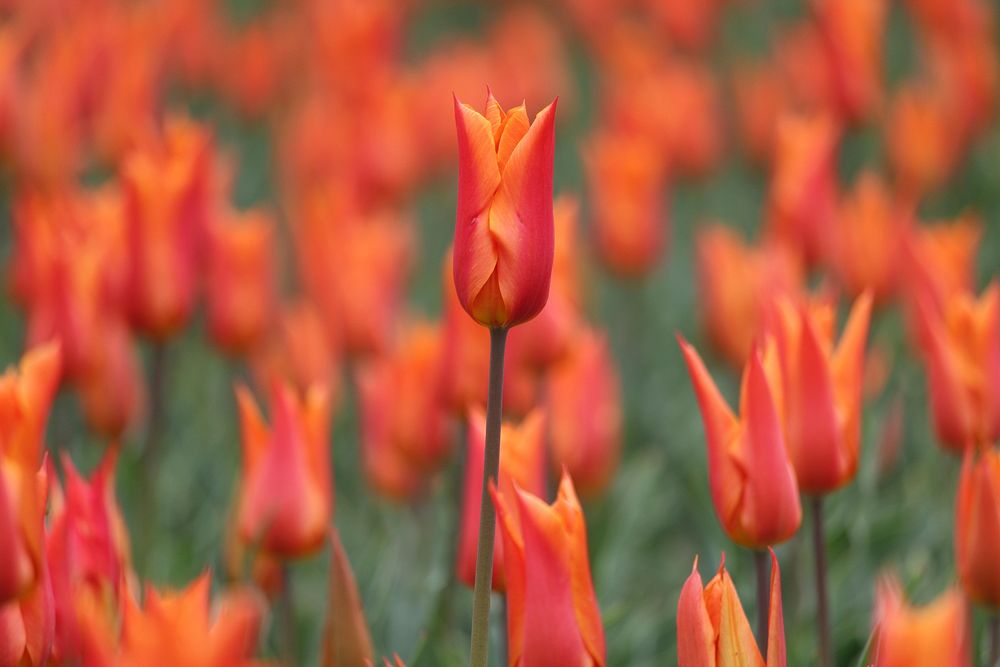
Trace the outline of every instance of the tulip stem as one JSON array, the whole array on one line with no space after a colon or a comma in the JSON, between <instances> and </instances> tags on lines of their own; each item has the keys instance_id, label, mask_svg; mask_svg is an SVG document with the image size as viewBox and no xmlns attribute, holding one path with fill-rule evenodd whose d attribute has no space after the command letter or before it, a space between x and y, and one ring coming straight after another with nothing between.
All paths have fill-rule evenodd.
<instances>
[{"instance_id":1,"label":"tulip stem","mask_svg":"<svg viewBox=\"0 0 1000 667\"><path fill-rule=\"evenodd\" d=\"M988 667L995 667L1000 659L1000 614L991 614L988 624L989 640L989 654Z\"/></svg>"},{"instance_id":2,"label":"tulip stem","mask_svg":"<svg viewBox=\"0 0 1000 667\"><path fill-rule=\"evenodd\" d=\"M770 566L767 552L756 548L753 552L756 578L757 593L756 597L757 615L757 638L759 646L767 646L770 586Z\"/></svg>"},{"instance_id":3,"label":"tulip stem","mask_svg":"<svg viewBox=\"0 0 1000 667\"><path fill-rule=\"evenodd\" d=\"M282 585L280 595L280 605L279 609L280 617L280 652L286 665L296 665L296 635L295 600L291 569L287 563L282 563L281 568Z\"/></svg>"},{"instance_id":4,"label":"tulip stem","mask_svg":"<svg viewBox=\"0 0 1000 667\"><path fill-rule=\"evenodd\" d=\"M470 667L485 667L488 663L489 626L495 531L495 512L489 492L489 481L497 479L499 467L504 358L507 328L490 328L490 359L485 448L474 594Z\"/></svg>"},{"instance_id":5,"label":"tulip stem","mask_svg":"<svg viewBox=\"0 0 1000 667\"><path fill-rule=\"evenodd\" d=\"M814 549L818 637L819 641L820 663L821 667L832 667L831 639L828 600L827 586L826 547L823 514L823 501L822 496L816 496L811 499L813 517L812 534Z\"/></svg>"},{"instance_id":6,"label":"tulip stem","mask_svg":"<svg viewBox=\"0 0 1000 667\"><path fill-rule=\"evenodd\" d=\"M149 398L149 412L145 443L139 457L140 471L144 501L142 505L142 522L140 528L140 538L139 567L143 576L149 576L148 562L153 546L152 542L158 517L158 502L156 484L156 473L159 462L164 419L166 394L166 373L167 357L166 343L154 342L152 346L148 384Z\"/></svg>"}]
</instances>

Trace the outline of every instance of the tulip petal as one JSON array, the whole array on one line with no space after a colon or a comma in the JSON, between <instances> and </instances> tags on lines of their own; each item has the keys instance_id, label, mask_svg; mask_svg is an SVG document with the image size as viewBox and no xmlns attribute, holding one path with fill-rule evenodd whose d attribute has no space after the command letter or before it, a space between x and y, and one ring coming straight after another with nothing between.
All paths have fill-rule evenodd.
<instances>
[{"instance_id":1,"label":"tulip petal","mask_svg":"<svg viewBox=\"0 0 1000 667\"><path fill-rule=\"evenodd\" d=\"M677 637L678 667L716 667L715 649L716 631L713 626L705 604L702 581L697 568L698 562L696 557L691 573L682 589L677 608Z\"/></svg>"},{"instance_id":2,"label":"tulip petal","mask_svg":"<svg viewBox=\"0 0 1000 667\"><path fill-rule=\"evenodd\" d=\"M1000 458L991 451L984 452L977 463L972 463L976 455L970 447L965 454L959 485L956 513L956 546L959 574L966 592L973 601L993 606L1000 605L1000 570L997 566L997 556L1000 552L1000 490L995 486L1000 478Z\"/></svg>"},{"instance_id":3,"label":"tulip petal","mask_svg":"<svg viewBox=\"0 0 1000 667\"><path fill-rule=\"evenodd\" d=\"M717 654L717 667L764 667L764 661L756 644L753 633L744 611L737 592L728 573L724 568L720 568L719 574L709 585L719 587L720 597Z\"/></svg>"},{"instance_id":4,"label":"tulip petal","mask_svg":"<svg viewBox=\"0 0 1000 667\"><path fill-rule=\"evenodd\" d=\"M770 593L767 654L767 667L786 667L786 651L779 563L773 549L769 549L771 557Z\"/></svg>"},{"instance_id":5,"label":"tulip petal","mask_svg":"<svg viewBox=\"0 0 1000 667\"><path fill-rule=\"evenodd\" d=\"M973 417L965 397L965 389L961 380L960 362L949 345L946 332L940 317L926 298L917 296L916 311L921 324L920 328L927 371L927 384L935 427L942 442L955 451L962 451L972 430Z\"/></svg>"}]
</instances>

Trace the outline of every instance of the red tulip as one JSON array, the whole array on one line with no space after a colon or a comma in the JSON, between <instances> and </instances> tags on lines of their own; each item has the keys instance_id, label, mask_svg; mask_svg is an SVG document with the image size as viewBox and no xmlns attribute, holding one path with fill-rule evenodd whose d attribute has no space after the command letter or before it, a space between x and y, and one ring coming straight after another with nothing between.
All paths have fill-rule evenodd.
<instances>
[{"instance_id":1,"label":"red tulip","mask_svg":"<svg viewBox=\"0 0 1000 667\"><path fill-rule=\"evenodd\" d=\"M758 548L780 543L795 535L801 520L801 508L794 470L788 458L781 419L781 380L777 348L772 340L753 349L742 379L740 399L740 418L734 415L713 381L695 349L679 336L679 341L693 383L704 422L708 452L709 481L717 515L730 538L743 546Z\"/></svg>"},{"instance_id":2,"label":"red tulip","mask_svg":"<svg viewBox=\"0 0 1000 667\"><path fill-rule=\"evenodd\" d=\"M959 145L952 111L938 88L925 84L909 83L898 88L891 99L887 113L885 139L888 158L898 190L905 199L915 201L925 194L938 188L950 177L958 160Z\"/></svg>"},{"instance_id":3,"label":"red tulip","mask_svg":"<svg viewBox=\"0 0 1000 667\"><path fill-rule=\"evenodd\" d=\"M967 604L958 589L950 589L924 608L914 608L908 605L904 598L898 582L894 577L888 576L879 582L876 595L876 625L877 643L872 653L876 656L875 667L968 667L970 663Z\"/></svg>"},{"instance_id":4,"label":"red tulip","mask_svg":"<svg viewBox=\"0 0 1000 667\"><path fill-rule=\"evenodd\" d=\"M459 299L464 309L479 323L488 327L508 327L528 321L542 310L548 297L553 258L552 171L553 167L555 102L544 108L530 124L524 105L504 112L490 93L485 116L455 99L455 114L459 147L459 185L454 252L454 278Z\"/></svg>"},{"instance_id":5,"label":"red tulip","mask_svg":"<svg viewBox=\"0 0 1000 667\"><path fill-rule=\"evenodd\" d=\"M1000 572L996 566L1000 559L1000 453L990 447L977 454L973 448L967 448L965 455L957 495L955 540L956 558L960 580L969 600L995 608L1000 607Z\"/></svg>"}]
</instances>

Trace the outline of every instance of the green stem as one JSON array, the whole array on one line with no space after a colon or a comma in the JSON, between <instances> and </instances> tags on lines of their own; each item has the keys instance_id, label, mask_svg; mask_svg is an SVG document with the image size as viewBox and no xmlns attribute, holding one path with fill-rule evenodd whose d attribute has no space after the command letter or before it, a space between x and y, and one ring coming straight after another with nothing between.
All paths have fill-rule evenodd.
<instances>
[{"instance_id":1,"label":"green stem","mask_svg":"<svg viewBox=\"0 0 1000 667\"><path fill-rule=\"evenodd\" d=\"M832 667L831 638L827 586L826 546L823 513L823 501L821 496L817 496L811 499L813 518L812 533L815 561L815 572L818 636L819 637L820 665L824 667Z\"/></svg>"},{"instance_id":2,"label":"green stem","mask_svg":"<svg viewBox=\"0 0 1000 667\"><path fill-rule=\"evenodd\" d=\"M286 665L297 665L296 654L296 634L295 600L291 569L287 563L282 563L281 568L282 579L281 598L279 607L280 611L280 638L281 654Z\"/></svg>"},{"instance_id":3,"label":"green stem","mask_svg":"<svg viewBox=\"0 0 1000 667\"><path fill-rule=\"evenodd\" d=\"M1000 659L1000 614L993 613L988 621L989 643L989 652L988 667L995 667Z\"/></svg>"},{"instance_id":4,"label":"green stem","mask_svg":"<svg viewBox=\"0 0 1000 667\"><path fill-rule=\"evenodd\" d=\"M767 551L756 548L753 552L756 577L757 636L758 646L766 650L768 635L769 599L770 591L769 561Z\"/></svg>"},{"instance_id":5,"label":"green stem","mask_svg":"<svg viewBox=\"0 0 1000 667\"><path fill-rule=\"evenodd\" d=\"M158 521L158 501L156 484L157 472L162 446L163 427L165 414L167 352L165 343L155 341L152 346L149 376L149 416L147 424L146 439L139 461L144 499L142 507L142 522L140 528L140 540L139 567L141 573L148 577L149 558L152 551L156 525Z\"/></svg>"},{"instance_id":6,"label":"green stem","mask_svg":"<svg viewBox=\"0 0 1000 667\"><path fill-rule=\"evenodd\" d=\"M496 518L489 491L489 481L497 479L499 467L502 397L505 347L507 332L506 328L492 328L490 332L490 361L485 450L474 595L470 667L486 667L488 660L490 598L492 585L493 560Z\"/></svg>"}]
</instances>

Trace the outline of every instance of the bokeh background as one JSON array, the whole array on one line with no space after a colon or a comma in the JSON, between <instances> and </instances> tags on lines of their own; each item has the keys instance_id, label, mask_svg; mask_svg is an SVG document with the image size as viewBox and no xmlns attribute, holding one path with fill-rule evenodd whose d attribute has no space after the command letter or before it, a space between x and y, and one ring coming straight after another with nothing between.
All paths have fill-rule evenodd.
<instances>
[{"instance_id":1,"label":"bokeh background","mask_svg":"<svg viewBox=\"0 0 1000 667\"><path fill-rule=\"evenodd\" d=\"M442 143L443 156L417 168L396 165L397 150L425 151L419 140L436 133L453 143L451 92L479 108L487 83L505 106L526 99L530 115L558 94L555 192L579 196L586 319L607 334L621 378L624 416L622 461L606 493L585 503L593 576L608 639L608 664L641 667L674 663L676 598L697 554L707 577L723 552L748 611L752 605L753 573L750 555L727 540L715 517L709 494L701 417L674 336L679 331L701 349L727 397L735 401L738 377L713 353L701 327L694 246L698 225L717 220L754 239L766 217L769 170L741 149L732 82L741 65L769 60L790 33L816 19L808 3L789 0L720 1L708 36L685 37L646 2L608 11L613 20L587 27L581 13L600 2L532 3L374 2L365 10L337 1L312 22L299 23L295 13L311 16L309 3L232 2L210 6L230 49L207 80L185 79L183 68L167 66L152 113L181 112L208 126L233 168L228 198L236 209L265 206L278 217L279 291L287 297L300 291L285 160L290 124L312 93L346 96L353 86L400 86L407 96L363 108L320 105L319 121L302 130L305 143L365 142L379 195L410 219L412 251L397 320L439 320L442 314L441 265L453 232L456 183L452 144ZM855 664L870 634L874 581L885 568L895 569L912 598L927 602L956 579L952 543L954 497L959 461L938 448L930 425L923 367L911 348L902 309L877 310L869 340L888 357L885 386L864 405L862 461L857 479L827 499L831 600L837 665ZM233 382L252 378L244 361L221 355L209 340L200 308L188 326L166 343L162 452L155 478L148 484L138 467L148 414L140 411L124 432L116 488L134 543L145 535L138 574L161 585L183 586L207 567L221 569L241 453ZM337 526L354 570L375 644L381 654L397 652L412 666L462 664L467 651L472 592L451 583L461 456L453 456L410 501L393 502L372 491L361 463L358 397L347 360L336 371L345 380L332 427ZM598 262L584 152L596 128L606 121L610 52L626 52L635 40L671 64L690 68L712 98L710 120L682 87L624 98L642 115L673 114L681 135L718 120L705 168L675 169L658 184L662 223L670 239L656 266L640 277L621 277ZM994 118L985 123L947 178L914 201L918 220L951 220L970 210L983 222L976 271L978 288L994 277L1000 262L1000 126ZM910 3L886 2L881 47L882 102L869 118L845 129L837 156L837 182L846 191L865 168L893 174L884 139L893 91L923 75L925 47ZM790 664L814 663L812 562L807 515L799 535L780 547ZM326 607L328 554L292 562L297 664L317 664ZM109 440L89 430L76 395L67 389L58 398L47 430L50 448L67 451L85 472L96 466ZM40 166L35 176L15 157L0 179L0 256L8 267L18 250L11 220L14 199L25 182L59 180ZM5 295L0 300L0 359L12 364L25 348L26 310ZM88 158L68 170L76 186L92 187L115 178L114 160ZM904 424L897 458L880 446L890 408L899 400ZM22 152L43 149L16 121L10 130ZM262 653L276 656L280 642L272 622ZM143 370L152 365L152 345L136 338ZM179 32L167 40L167 51L186 48ZM305 65L298 50L331 61ZM156 517L142 514L150 495L155 496ZM7 9L8 29L25 9ZM40 102L32 118L57 113ZM129 58L133 43L108 62Z\"/></svg>"}]
</instances>

